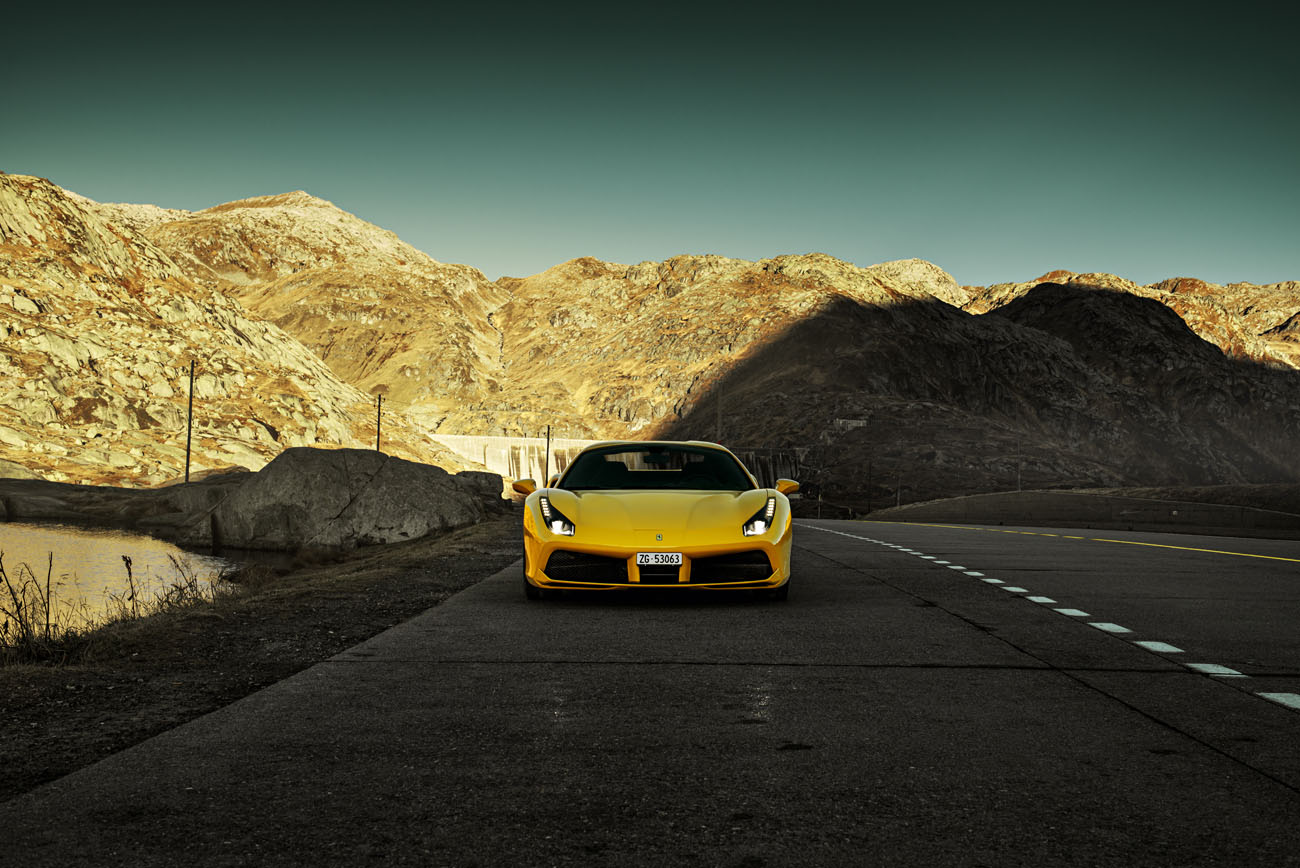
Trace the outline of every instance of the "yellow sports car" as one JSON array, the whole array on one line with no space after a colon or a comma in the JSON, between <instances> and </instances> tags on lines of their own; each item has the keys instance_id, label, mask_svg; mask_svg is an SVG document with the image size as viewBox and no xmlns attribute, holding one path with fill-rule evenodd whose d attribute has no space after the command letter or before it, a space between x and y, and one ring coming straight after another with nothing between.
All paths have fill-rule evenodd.
<instances>
[{"instance_id":1,"label":"yellow sports car","mask_svg":"<svg viewBox=\"0 0 1300 868\"><path fill-rule=\"evenodd\" d=\"M799 490L796 482L781 478L774 489L763 489L731 451L712 443L631 441L594 444L578 454L549 488L538 489L531 478L515 482L514 490L526 496L523 524L525 593L529 599L540 599L546 591L564 589L750 589L759 595L782 600L788 596L791 552L791 511L786 495Z\"/></svg>"}]
</instances>

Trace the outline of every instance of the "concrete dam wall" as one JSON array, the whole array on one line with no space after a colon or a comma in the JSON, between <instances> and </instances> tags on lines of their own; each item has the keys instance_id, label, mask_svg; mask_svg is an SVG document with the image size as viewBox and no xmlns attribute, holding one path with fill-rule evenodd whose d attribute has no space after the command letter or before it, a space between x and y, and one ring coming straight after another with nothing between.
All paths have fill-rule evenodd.
<instances>
[{"instance_id":1,"label":"concrete dam wall","mask_svg":"<svg viewBox=\"0 0 1300 868\"><path fill-rule=\"evenodd\" d=\"M513 480L531 478L544 486L549 476L563 471L575 455L587 446L600 441L562 438L551 438L549 459L547 459L547 442L545 438L529 438L523 437L433 434L431 438L464 458L481 463L493 472Z\"/></svg>"},{"instance_id":2,"label":"concrete dam wall","mask_svg":"<svg viewBox=\"0 0 1300 868\"><path fill-rule=\"evenodd\" d=\"M492 471L513 480L531 478L544 486L549 476L562 472L577 453L587 446L602 441L552 437L548 461L545 438L523 437L433 434L432 438L462 457L480 463ZM801 450L739 447L732 450L764 487L772 487L778 478L799 479Z\"/></svg>"}]
</instances>

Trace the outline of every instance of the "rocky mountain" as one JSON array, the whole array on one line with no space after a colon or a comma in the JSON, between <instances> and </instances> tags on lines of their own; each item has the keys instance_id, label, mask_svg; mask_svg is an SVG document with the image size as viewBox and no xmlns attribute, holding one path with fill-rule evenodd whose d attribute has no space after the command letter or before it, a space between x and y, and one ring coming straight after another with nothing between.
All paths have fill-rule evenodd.
<instances>
[{"instance_id":1,"label":"rocky mountain","mask_svg":"<svg viewBox=\"0 0 1300 868\"><path fill-rule=\"evenodd\" d=\"M1013 487L1191 483L1295 480L1300 466L1290 446L1300 432L1300 379L1253 329L1259 327L1231 314L1212 319L1213 296L1185 308L1194 326L1222 343L1204 340L1174 310L1118 278L1061 284L1042 282L973 314L982 292L965 288L932 264L913 260L860 268L821 254L749 262L713 256L685 256L631 267L581 258L523 280L501 281L511 296L494 317L504 335L502 391L445 422L467 431L518 421L526 431L551 421L584 436L697 437L742 446L801 450L806 475L833 498L860 508L870 499L912 499Z\"/></svg>"},{"instance_id":2,"label":"rocky mountain","mask_svg":"<svg viewBox=\"0 0 1300 868\"><path fill-rule=\"evenodd\" d=\"M258 469L286 447L301 445L368 446L374 444L375 404L370 396L336 376L317 356L276 325L254 315L214 282L194 279L195 263L181 264L142 233L177 214L146 206L99 206L39 178L0 174L0 458L51 480L139 485L157 484L184 474L189 363L197 361L193 471L235 465ZM403 457L456 468L465 466L394 412L385 422L387 449Z\"/></svg>"},{"instance_id":3,"label":"rocky mountain","mask_svg":"<svg viewBox=\"0 0 1300 868\"><path fill-rule=\"evenodd\" d=\"M1291 447L1300 432L1300 283L1217 286L1184 278L1144 287L1112 275L1054 272L1028 283L966 288L930 262L906 260L861 268L823 254L780 256L756 262L700 254L626 266L583 257L535 275L489 282L475 268L438 263L386 231L302 192L254 198L195 212L89 202L25 178L43 191L2 207L43 232L38 236L3 223L6 280L25 342L58 325L81 352L106 335L139 365L150 329L215 328L210 339L248 381L272 369L337 397L309 412L267 396L256 412L231 404L223 449L235 460L321 435L344 441L347 425L309 419L353 420L353 443L366 431L371 415L354 409L379 392L412 424L402 440L421 444L421 429L443 433L536 435L547 425L569 437L700 437L743 447L789 450L802 456L805 478L831 498L853 505L1023 487L1298 481L1300 462ZM33 385L4 403L12 419L66 419L63 379L33 379L51 363L25 351L9 354ZM106 429L131 430L130 407L159 418L181 393L176 354L163 366L171 399L131 382ZM29 312L46 283L86 303L51 318ZM95 307L117 310L109 320L142 323L120 341ZM64 209L37 213L33 202L58 195ZM203 343L191 333L177 347ZM4 421L26 443L33 437Z\"/></svg>"},{"instance_id":4,"label":"rocky mountain","mask_svg":"<svg viewBox=\"0 0 1300 868\"><path fill-rule=\"evenodd\" d=\"M1105 289L1155 300L1176 313L1196 334L1215 345L1231 357L1286 365L1300 370L1300 282L1292 281L1268 285L1240 283L1218 285L1192 278L1173 278L1148 286L1142 286L1114 275L1053 271L1033 281L964 288L969 296L963 307L972 313L983 313L1005 305L1043 283L1049 282L1088 289Z\"/></svg>"},{"instance_id":5,"label":"rocky mountain","mask_svg":"<svg viewBox=\"0 0 1300 868\"><path fill-rule=\"evenodd\" d=\"M169 254L191 280L236 298L251 314L280 326L315 352L338 377L371 394L382 394L427 427L435 430L447 414L499 388L501 338L489 315L503 301L503 292L474 268L439 263L386 231L313 196L300 192L235 201L194 213L150 208L121 213L136 206L100 206L136 226L149 241Z\"/></svg>"},{"instance_id":6,"label":"rocky mountain","mask_svg":"<svg viewBox=\"0 0 1300 868\"><path fill-rule=\"evenodd\" d=\"M563 263L530 278L499 281L509 295L493 317L503 336L500 389L448 416L443 430L470 433L496 427L511 433L534 434L548 424L557 424L572 437L645 437L669 421L683 416L709 395L712 384L771 340L839 298L884 306L941 297L963 302L966 296L952 278L933 265L915 260L862 269L822 254L778 257L758 263L715 256L686 256L629 266L585 258Z\"/></svg>"}]
</instances>

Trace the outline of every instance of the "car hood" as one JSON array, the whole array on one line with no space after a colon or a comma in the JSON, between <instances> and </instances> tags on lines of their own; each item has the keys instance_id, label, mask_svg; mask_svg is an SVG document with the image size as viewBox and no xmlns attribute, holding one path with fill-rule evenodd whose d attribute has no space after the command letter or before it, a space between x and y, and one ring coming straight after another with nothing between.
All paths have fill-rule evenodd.
<instances>
[{"instance_id":1,"label":"car hood","mask_svg":"<svg viewBox=\"0 0 1300 868\"><path fill-rule=\"evenodd\" d=\"M771 493L765 489L740 492L693 491L588 491L574 492L553 489L548 493L552 504L573 521L580 536L615 538L631 543L659 546L688 544L719 533L738 536L741 524L763 507Z\"/></svg>"}]
</instances>

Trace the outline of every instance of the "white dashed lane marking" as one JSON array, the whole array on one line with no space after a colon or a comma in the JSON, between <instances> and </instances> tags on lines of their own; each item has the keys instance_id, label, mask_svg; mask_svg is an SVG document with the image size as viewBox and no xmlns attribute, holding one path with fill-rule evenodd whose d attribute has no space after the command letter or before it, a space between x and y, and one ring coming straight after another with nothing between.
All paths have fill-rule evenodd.
<instances>
[{"instance_id":1,"label":"white dashed lane marking","mask_svg":"<svg viewBox=\"0 0 1300 868\"><path fill-rule=\"evenodd\" d=\"M812 527L815 529L879 545L920 558L979 579L1013 594L1030 594L1026 588L1006 585L1001 579L987 577L982 573L918 551L879 540L822 528ZM1210 677L1228 679L1249 679L1248 675L1229 667L1213 663L1183 663L1187 669ZM1293 710L1300 711L1300 694L1273 692L1256 692L1255 695ZM1129 640L1135 645L1157 654L1179 654L1186 653L1182 649L1166 642L1154 640ZM1116 635L1134 633L1130 629L1111 622L1097 621L1087 623L1096 629ZM1070 618L1089 618L1090 614L1077 608L1059 607L1052 610ZM1032 595L1024 598L1039 604L1053 604L1057 601L1049 597ZM1002 531L1024 535L1057 536L1045 533L1039 534L1021 531ZM1077 536L1065 536L1061 538L1081 540L1086 538Z\"/></svg>"},{"instance_id":2,"label":"white dashed lane marking","mask_svg":"<svg viewBox=\"0 0 1300 868\"><path fill-rule=\"evenodd\" d=\"M1160 653L1170 654L1175 653L1183 653L1182 649L1161 641L1134 641L1135 644L1148 650Z\"/></svg>"},{"instance_id":3,"label":"white dashed lane marking","mask_svg":"<svg viewBox=\"0 0 1300 868\"><path fill-rule=\"evenodd\" d=\"M1209 663L1189 663L1184 664L1189 668L1207 675L1230 677L1249 677L1236 670L1219 664Z\"/></svg>"}]
</instances>

